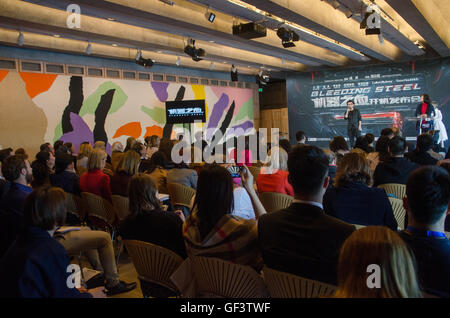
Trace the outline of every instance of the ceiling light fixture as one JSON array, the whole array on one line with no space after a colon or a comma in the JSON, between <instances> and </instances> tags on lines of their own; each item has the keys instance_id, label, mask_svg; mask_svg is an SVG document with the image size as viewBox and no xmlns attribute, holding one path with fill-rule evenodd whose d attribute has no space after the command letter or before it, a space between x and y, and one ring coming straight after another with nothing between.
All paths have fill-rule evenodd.
<instances>
[{"instance_id":1,"label":"ceiling light fixture","mask_svg":"<svg viewBox=\"0 0 450 318\"><path fill-rule=\"evenodd\" d=\"M136 64L143 66L146 68L150 68L154 65L155 61L156 60L150 59L146 59L141 56L140 58L136 60Z\"/></svg>"},{"instance_id":2,"label":"ceiling light fixture","mask_svg":"<svg viewBox=\"0 0 450 318\"><path fill-rule=\"evenodd\" d=\"M277 36L282 40L282 44L284 48L295 47L295 46L294 42L299 41L299 37L298 34L291 30L283 27L282 27L277 30Z\"/></svg>"},{"instance_id":3,"label":"ceiling light fixture","mask_svg":"<svg viewBox=\"0 0 450 318\"><path fill-rule=\"evenodd\" d=\"M115 21L117 20L111 17L107 17L106 19L110 21Z\"/></svg>"},{"instance_id":4,"label":"ceiling light fixture","mask_svg":"<svg viewBox=\"0 0 450 318\"><path fill-rule=\"evenodd\" d=\"M181 63L181 58L178 56L177 59L176 64L178 67Z\"/></svg>"},{"instance_id":5,"label":"ceiling light fixture","mask_svg":"<svg viewBox=\"0 0 450 318\"><path fill-rule=\"evenodd\" d=\"M216 15L215 13L211 12L209 12L209 7L208 7L205 14L206 19L211 23L213 23L215 19Z\"/></svg>"},{"instance_id":6,"label":"ceiling light fixture","mask_svg":"<svg viewBox=\"0 0 450 318\"><path fill-rule=\"evenodd\" d=\"M24 42L24 36L22 32L20 32L18 38L18 44L19 46L23 46Z\"/></svg>"},{"instance_id":7,"label":"ceiling light fixture","mask_svg":"<svg viewBox=\"0 0 450 318\"><path fill-rule=\"evenodd\" d=\"M135 58L137 62L138 61L138 59L139 61L142 56L142 51L140 50L138 50Z\"/></svg>"},{"instance_id":8,"label":"ceiling light fixture","mask_svg":"<svg viewBox=\"0 0 450 318\"><path fill-rule=\"evenodd\" d=\"M214 62L211 62L209 68L211 71L214 67Z\"/></svg>"},{"instance_id":9,"label":"ceiling light fixture","mask_svg":"<svg viewBox=\"0 0 450 318\"><path fill-rule=\"evenodd\" d=\"M236 66L233 64L231 68L231 72L230 73L231 77L231 81L236 82L238 81L238 72Z\"/></svg>"},{"instance_id":10,"label":"ceiling light fixture","mask_svg":"<svg viewBox=\"0 0 450 318\"><path fill-rule=\"evenodd\" d=\"M112 44L113 47L117 47L118 45L114 43L115 44Z\"/></svg>"},{"instance_id":11,"label":"ceiling light fixture","mask_svg":"<svg viewBox=\"0 0 450 318\"><path fill-rule=\"evenodd\" d=\"M86 49L86 53L87 55L91 55L92 51L92 47L91 43L88 43L88 45Z\"/></svg>"},{"instance_id":12,"label":"ceiling light fixture","mask_svg":"<svg viewBox=\"0 0 450 318\"><path fill-rule=\"evenodd\" d=\"M191 39L188 40L188 45L184 48L184 52L188 55L195 61L197 62L202 60L201 56L202 57L204 57L206 54L205 50L201 48L197 49L195 46L195 40Z\"/></svg>"},{"instance_id":13,"label":"ceiling light fixture","mask_svg":"<svg viewBox=\"0 0 450 318\"><path fill-rule=\"evenodd\" d=\"M57 38L60 38L60 36L61 35L57 34L52 35Z\"/></svg>"}]
</instances>

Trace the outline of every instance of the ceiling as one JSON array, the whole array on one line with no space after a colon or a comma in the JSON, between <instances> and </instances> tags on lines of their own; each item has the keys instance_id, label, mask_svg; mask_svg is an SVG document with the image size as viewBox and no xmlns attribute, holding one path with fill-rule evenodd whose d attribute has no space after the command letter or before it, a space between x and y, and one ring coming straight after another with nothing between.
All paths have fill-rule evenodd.
<instances>
[{"instance_id":1,"label":"ceiling","mask_svg":"<svg viewBox=\"0 0 450 318\"><path fill-rule=\"evenodd\" d=\"M230 71L230 64L235 64L242 74L256 74L262 69L268 72L290 72L307 71L327 68L426 58L450 56L450 23L446 17L450 15L450 0L375 0L382 13L382 40L376 35L367 35L360 29L361 13L372 0L163 0L76 0L81 10L80 28L69 28L67 22L70 13L65 10L74 0L0 0L0 43L19 47L19 33L24 34L21 46L53 51L87 55L88 45L90 55L117 59L134 60L138 50L142 51L144 58L151 58L160 64L221 71ZM267 26L267 37L248 40L232 35L232 25L252 21ZM296 32L300 38L295 47L284 49L275 31L282 26ZM196 46L204 49L207 53L203 61L195 62L183 52L189 38L196 39ZM205 16L207 10L216 14L214 22L210 23Z\"/></svg>"}]
</instances>

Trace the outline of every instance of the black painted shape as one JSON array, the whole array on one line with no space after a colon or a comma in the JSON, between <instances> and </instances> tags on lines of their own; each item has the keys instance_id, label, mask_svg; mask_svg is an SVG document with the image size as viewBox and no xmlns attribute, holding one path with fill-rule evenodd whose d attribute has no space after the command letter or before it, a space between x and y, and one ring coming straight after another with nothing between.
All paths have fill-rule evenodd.
<instances>
[{"instance_id":1,"label":"black painted shape","mask_svg":"<svg viewBox=\"0 0 450 318\"><path fill-rule=\"evenodd\" d=\"M102 96L95 112L95 126L93 131L94 137L94 141L104 141L106 146L108 139L104 126L107 115L111 107L112 101L115 91L115 89L110 89Z\"/></svg>"},{"instance_id":2,"label":"black painted shape","mask_svg":"<svg viewBox=\"0 0 450 318\"><path fill-rule=\"evenodd\" d=\"M73 131L73 128L70 121L70 113L80 114L79 113L83 103L84 98L83 93L83 81L82 77L78 76L72 76L70 82L69 88L70 96L68 104L64 110L61 121L62 125L62 133L64 134Z\"/></svg>"},{"instance_id":3,"label":"black painted shape","mask_svg":"<svg viewBox=\"0 0 450 318\"><path fill-rule=\"evenodd\" d=\"M214 141L219 131L221 132L222 136L224 136L226 132L226 131L230 124L232 120L235 108L235 102L233 101L219 129L217 130L212 139L212 141Z\"/></svg>"},{"instance_id":4,"label":"black painted shape","mask_svg":"<svg viewBox=\"0 0 450 318\"><path fill-rule=\"evenodd\" d=\"M170 124L166 123L163 129L163 137L169 138L170 139L173 128L173 124ZM186 88L183 86L181 86L178 91L176 96L175 101L182 101L184 98Z\"/></svg>"}]
</instances>

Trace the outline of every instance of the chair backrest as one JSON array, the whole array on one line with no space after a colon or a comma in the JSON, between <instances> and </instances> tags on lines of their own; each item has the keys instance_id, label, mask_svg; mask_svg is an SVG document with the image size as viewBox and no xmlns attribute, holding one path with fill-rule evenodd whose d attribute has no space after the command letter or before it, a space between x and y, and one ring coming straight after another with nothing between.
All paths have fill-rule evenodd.
<instances>
[{"instance_id":1,"label":"chair backrest","mask_svg":"<svg viewBox=\"0 0 450 318\"><path fill-rule=\"evenodd\" d=\"M111 203L107 200L95 194L90 193L86 192L82 192L82 197L85 203L86 209L89 216L93 216L98 217L103 220L109 224L113 224L117 218L117 214L115 209Z\"/></svg>"},{"instance_id":2,"label":"chair backrest","mask_svg":"<svg viewBox=\"0 0 450 318\"><path fill-rule=\"evenodd\" d=\"M129 198L127 197L122 196L118 195L112 195L112 201L117 213L117 215L120 221L124 220L130 213L129 208Z\"/></svg>"},{"instance_id":3,"label":"chair backrest","mask_svg":"<svg viewBox=\"0 0 450 318\"><path fill-rule=\"evenodd\" d=\"M336 290L336 286L305 278L288 273L278 271L265 266L263 269L264 280L272 298L314 298L332 296Z\"/></svg>"},{"instance_id":4,"label":"chair backrest","mask_svg":"<svg viewBox=\"0 0 450 318\"><path fill-rule=\"evenodd\" d=\"M163 247L142 241L132 240L124 240L124 243L134 265L140 279L148 282L157 284L173 290L177 291L176 286L170 281L170 277L181 264L183 260L179 255Z\"/></svg>"},{"instance_id":5,"label":"chair backrest","mask_svg":"<svg viewBox=\"0 0 450 318\"><path fill-rule=\"evenodd\" d=\"M351 224L355 226L356 230L358 230L362 228L366 227L366 225L353 224Z\"/></svg>"},{"instance_id":6,"label":"chair backrest","mask_svg":"<svg viewBox=\"0 0 450 318\"><path fill-rule=\"evenodd\" d=\"M185 206L189 208L191 208L191 201L193 197L196 193L196 190L190 187L181 184L175 183L169 183L168 182L167 187L172 205L180 205Z\"/></svg>"},{"instance_id":7,"label":"chair backrest","mask_svg":"<svg viewBox=\"0 0 450 318\"><path fill-rule=\"evenodd\" d=\"M395 218L398 224L398 228L402 230L405 228L405 218L406 212L403 206L403 202L401 199L397 199L390 197L388 198L391 204L394 215Z\"/></svg>"},{"instance_id":8,"label":"chair backrest","mask_svg":"<svg viewBox=\"0 0 450 318\"><path fill-rule=\"evenodd\" d=\"M286 208L290 206L293 200L293 197L291 196L280 193L270 192L264 192L259 194L259 198L267 213L269 213L277 211Z\"/></svg>"},{"instance_id":9,"label":"chair backrest","mask_svg":"<svg viewBox=\"0 0 450 318\"><path fill-rule=\"evenodd\" d=\"M378 186L378 188L383 188L386 192L389 196L389 194L393 194L398 199L402 200L403 198L406 194L406 185L402 184L390 183L388 184L383 184Z\"/></svg>"},{"instance_id":10,"label":"chair backrest","mask_svg":"<svg viewBox=\"0 0 450 318\"><path fill-rule=\"evenodd\" d=\"M74 195L71 193L66 192L66 205L68 212L70 212L75 214L79 216L81 220L84 220L86 215L86 209L84 205L83 200L81 197Z\"/></svg>"},{"instance_id":11,"label":"chair backrest","mask_svg":"<svg viewBox=\"0 0 450 318\"><path fill-rule=\"evenodd\" d=\"M216 258L196 256L190 257L197 285L197 297L214 297L237 298L264 298L268 297L268 293L262 277L253 269L249 266L240 265L227 261Z\"/></svg>"},{"instance_id":12,"label":"chair backrest","mask_svg":"<svg viewBox=\"0 0 450 318\"><path fill-rule=\"evenodd\" d=\"M256 178L258 177L259 172L261 168L262 167L255 166L252 166L248 167L248 168L250 172L253 176L253 177L256 182Z\"/></svg>"}]
</instances>

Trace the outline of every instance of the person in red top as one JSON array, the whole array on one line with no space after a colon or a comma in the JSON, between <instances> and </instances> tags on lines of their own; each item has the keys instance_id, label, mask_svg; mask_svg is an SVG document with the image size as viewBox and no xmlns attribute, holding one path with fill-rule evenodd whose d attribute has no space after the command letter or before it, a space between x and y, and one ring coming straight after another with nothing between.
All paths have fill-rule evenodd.
<instances>
[{"instance_id":1,"label":"person in red top","mask_svg":"<svg viewBox=\"0 0 450 318\"><path fill-rule=\"evenodd\" d=\"M88 171L81 176L80 181L80 188L82 192L87 192L95 194L100 196L112 202L112 197L110 185L110 177L102 172L104 168L106 163L107 153L100 149L93 149L89 154L87 164Z\"/></svg>"},{"instance_id":2,"label":"person in red top","mask_svg":"<svg viewBox=\"0 0 450 318\"><path fill-rule=\"evenodd\" d=\"M257 188L259 193L268 192L275 192L293 196L294 195L293 186L288 182L287 160L288 156L287 152L283 149L279 147L273 147L270 151L270 166L266 166L261 169L256 180ZM278 161L276 156L278 152Z\"/></svg>"},{"instance_id":3,"label":"person in red top","mask_svg":"<svg viewBox=\"0 0 450 318\"><path fill-rule=\"evenodd\" d=\"M419 134L427 132L428 130L432 130L432 126L426 131L422 130L420 133L420 126L424 123L427 118L430 118L435 116L435 110L431 102L430 98L428 94L423 94L421 97L421 103L419 103L416 109L416 111L415 116L419 118L418 122L417 120L416 128Z\"/></svg>"}]
</instances>

